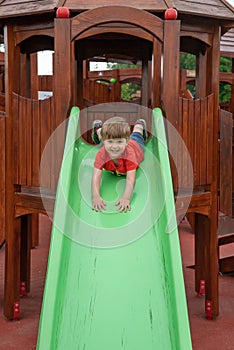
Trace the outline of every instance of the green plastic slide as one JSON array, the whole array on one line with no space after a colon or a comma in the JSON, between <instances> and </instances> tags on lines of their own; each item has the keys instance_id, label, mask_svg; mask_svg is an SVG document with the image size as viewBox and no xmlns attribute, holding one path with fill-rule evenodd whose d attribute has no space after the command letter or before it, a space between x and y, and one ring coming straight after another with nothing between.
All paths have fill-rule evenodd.
<instances>
[{"instance_id":1,"label":"green plastic slide","mask_svg":"<svg viewBox=\"0 0 234 350\"><path fill-rule=\"evenodd\" d=\"M37 350L156 350L187 350L192 349L184 284L171 176L162 114L159 108L153 109L152 136L146 146L145 159L137 170L137 177L130 211L123 213L117 212L115 204L125 186L125 177L118 177L104 171L101 187L101 194L108 206L102 213L91 210L91 181L94 158L99 147L86 144L79 135L79 108L73 107L69 120L64 153L57 192L47 273L39 328Z\"/></svg>"}]
</instances>

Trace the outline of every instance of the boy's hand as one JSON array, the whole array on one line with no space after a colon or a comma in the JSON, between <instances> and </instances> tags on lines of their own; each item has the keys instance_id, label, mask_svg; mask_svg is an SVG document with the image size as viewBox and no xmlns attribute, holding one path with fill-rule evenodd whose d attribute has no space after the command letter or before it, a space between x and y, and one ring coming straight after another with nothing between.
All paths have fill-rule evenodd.
<instances>
[{"instance_id":1,"label":"boy's hand","mask_svg":"<svg viewBox=\"0 0 234 350\"><path fill-rule=\"evenodd\" d=\"M97 198L93 198L92 203L92 209L96 211L101 211L106 209L106 204L104 200L100 197L95 197Z\"/></svg>"},{"instance_id":2,"label":"boy's hand","mask_svg":"<svg viewBox=\"0 0 234 350\"><path fill-rule=\"evenodd\" d=\"M130 205L130 201L129 199L121 198L116 202L116 206L118 206L118 210L121 212L125 212L131 209Z\"/></svg>"}]
</instances>

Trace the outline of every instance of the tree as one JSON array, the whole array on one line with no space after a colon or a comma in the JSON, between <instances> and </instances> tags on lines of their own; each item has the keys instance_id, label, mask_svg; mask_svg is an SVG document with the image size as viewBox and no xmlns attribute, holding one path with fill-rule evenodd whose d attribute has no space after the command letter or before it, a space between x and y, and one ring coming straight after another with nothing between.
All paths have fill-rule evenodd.
<instances>
[{"instance_id":1,"label":"tree","mask_svg":"<svg viewBox=\"0 0 234 350\"><path fill-rule=\"evenodd\" d=\"M180 68L183 69L195 70L196 68L196 56L191 54L183 53L181 53L180 58ZM219 100L220 103L230 101L231 95L231 85L226 83L220 83L220 87ZM232 59L228 57L220 57L220 72L232 72ZM190 90L193 95L195 94L195 87L189 84L185 87Z\"/></svg>"}]
</instances>

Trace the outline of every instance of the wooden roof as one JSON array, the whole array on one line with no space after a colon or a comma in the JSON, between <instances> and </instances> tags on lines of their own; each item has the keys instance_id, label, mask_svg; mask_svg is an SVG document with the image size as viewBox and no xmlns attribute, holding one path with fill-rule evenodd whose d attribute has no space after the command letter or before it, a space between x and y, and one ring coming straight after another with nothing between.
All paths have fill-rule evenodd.
<instances>
[{"instance_id":1,"label":"wooden roof","mask_svg":"<svg viewBox=\"0 0 234 350\"><path fill-rule=\"evenodd\" d=\"M204 0L206 1L196 0L191 1L189 0L175 0L174 3L176 8L179 13L196 15L215 18L219 19L223 19L232 20L234 23L234 7L229 3L225 0Z\"/></svg>"},{"instance_id":2,"label":"wooden roof","mask_svg":"<svg viewBox=\"0 0 234 350\"><path fill-rule=\"evenodd\" d=\"M14 17L45 13L54 13L58 7L65 6L74 12L78 12L102 6L116 5L123 6L129 6L153 12L162 12L171 7L175 7L179 13L199 16L210 17L228 21L232 20L234 23L234 8L225 0L208 0L204 1L198 0L123 0L114 0L113 2L109 0L37 0L0 0L0 18Z\"/></svg>"},{"instance_id":3,"label":"wooden roof","mask_svg":"<svg viewBox=\"0 0 234 350\"><path fill-rule=\"evenodd\" d=\"M23 16L33 14L38 14L42 13L51 12L55 10L57 6L61 6L64 1L54 0L31 0L33 1L24 0L18 1L20 0L0 0L0 18L13 17Z\"/></svg>"},{"instance_id":4,"label":"wooden roof","mask_svg":"<svg viewBox=\"0 0 234 350\"><path fill-rule=\"evenodd\" d=\"M221 55L225 56L232 57L234 58L234 28L230 28L224 35L223 34L221 38L220 47Z\"/></svg>"}]
</instances>

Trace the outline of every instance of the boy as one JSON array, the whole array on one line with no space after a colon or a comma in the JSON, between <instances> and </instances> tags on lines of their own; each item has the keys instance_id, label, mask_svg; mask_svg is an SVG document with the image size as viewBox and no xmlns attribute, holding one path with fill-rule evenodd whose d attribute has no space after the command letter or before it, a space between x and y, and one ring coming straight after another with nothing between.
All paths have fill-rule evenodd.
<instances>
[{"instance_id":1,"label":"boy","mask_svg":"<svg viewBox=\"0 0 234 350\"><path fill-rule=\"evenodd\" d=\"M94 164L94 169L92 179L92 209L98 211L105 209L106 204L100 195L100 185L102 174L102 169L105 169L117 175L126 175L126 183L125 190L121 198L116 203L117 207L120 212L125 212L131 209L130 205L130 201L135 184L136 174L136 170L144 158L144 149L147 136L146 129L146 124L144 119L138 119L134 126L132 134L131 133L130 126L123 117L113 117L104 122L104 124L99 120L94 121L93 125L92 136L94 143L99 144L100 142L103 144L101 148L98 152Z\"/></svg>"}]
</instances>

